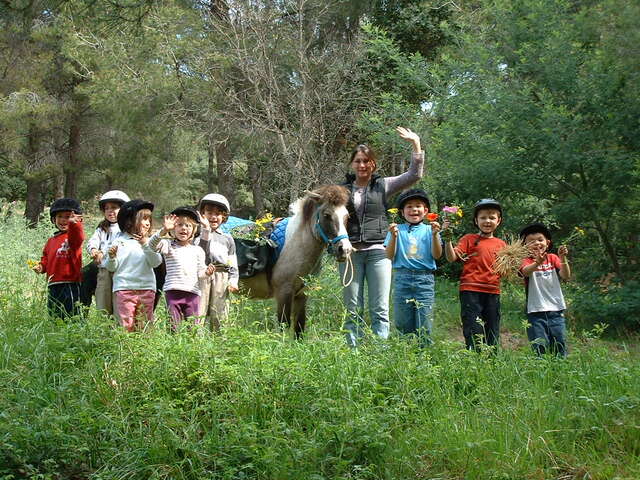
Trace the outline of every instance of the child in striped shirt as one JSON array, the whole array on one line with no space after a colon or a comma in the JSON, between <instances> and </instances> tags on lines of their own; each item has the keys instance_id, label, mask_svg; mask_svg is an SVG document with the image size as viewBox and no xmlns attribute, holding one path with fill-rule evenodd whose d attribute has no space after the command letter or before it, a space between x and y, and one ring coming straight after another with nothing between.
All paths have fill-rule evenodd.
<instances>
[{"instance_id":1,"label":"child in striped shirt","mask_svg":"<svg viewBox=\"0 0 640 480\"><path fill-rule=\"evenodd\" d=\"M163 228L151 237L147 247L160 253L164 258L166 266L166 274L164 288L168 309L172 319L172 330L176 330L182 321L189 317L196 317L196 323L201 323L201 317L198 317L201 292L199 285L199 280L211 275L215 272L214 264L205 265L205 251L192 243L199 221L197 211L189 207L179 207L172 211L170 215L164 217ZM170 233L172 238L161 238Z\"/></svg>"}]
</instances>

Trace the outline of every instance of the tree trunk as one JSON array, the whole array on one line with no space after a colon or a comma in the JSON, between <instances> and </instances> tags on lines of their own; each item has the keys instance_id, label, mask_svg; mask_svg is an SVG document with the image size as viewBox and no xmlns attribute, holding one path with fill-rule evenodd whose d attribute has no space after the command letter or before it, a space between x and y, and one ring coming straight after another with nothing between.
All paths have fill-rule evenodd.
<instances>
[{"instance_id":1,"label":"tree trunk","mask_svg":"<svg viewBox=\"0 0 640 480\"><path fill-rule=\"evenodd\" d=\"M258 166L254 161L250 161L248 167L248 171L251 182L252 194L253 195L254 207L256 211L256 215L263 215L265 210L264 203L261 174L260 170Z\"/></svg>"},{"instance_id":2,"label":"tree trunk","mask_svg":"<svg viewBox=\"0 0 640 480\"><path fill-rule=\"evenodd\" d=\"M228 199L230 204L234 206L235 200L235 180L233 172L233 163L227 142L216 142L215 147L215 153L217 172L217 176L219 193L223 194Z\"/></svg>"},{"instance_id":3,"label":"tree trunk","mask_svg":"<svg viewBox=\"0 0 640 480\"><path fill-rule=\"evenodd\" d=\"M207 146L208 159L207 166L207 175L206 179L207 189L207 194L215 191L216 180L215 171L216 156L215 147L214 141L210 138L208 141Z\"/></svg>"},{"instance_id":4,"label":"tree trunk","mask_svg":"<svg viewBox=\"0 0 640 480\"><path fill-rule=\"evenodd\" d=\"M624 283L624 278L617 258L617 254L615 248L611 242L609 236L606 231L602 224L596 220L594 221L595 227L599 235L600 239L609 258L610 259L613 270L622 283Z\"/></svg>"},{"instance_id":5,"label":"tree trunk","mask_svg":"<svg viewBox=\"0 0 640 480\"><path fill-rule=\"evenodd\" d=\"M69 129L68 150L67 158L63 168L65 180L64 185L64 196L67 197L76 198L78 191L78 177L80 166L79 156L80 144L80 115L74 115Z\"/></svg>"},{"instance_id":6,"label":"tree trunk","mask_svg":"<svg viewBox=\"0 0 640 480\"><path fill-rule=\"evenodd\" d=\"M28 227L34 227L38 224L40 215L44 209L44 201L45 185L46 181L35 177L28 177L25 179L26 185L26 202L24 215L27 220Z\"/></svg>"}]
</instances>

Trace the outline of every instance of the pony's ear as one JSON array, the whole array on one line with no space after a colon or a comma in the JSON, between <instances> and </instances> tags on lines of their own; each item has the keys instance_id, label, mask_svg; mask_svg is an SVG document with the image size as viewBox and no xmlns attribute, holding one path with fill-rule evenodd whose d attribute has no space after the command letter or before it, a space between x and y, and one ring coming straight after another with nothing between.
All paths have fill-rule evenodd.
<instances>
[{"instance_id":1,"label":"pony's ear","mask_svg":"<svg viewBox=\"0 0 640 480\"><path fill-rule=\"evenodd\" d=\"M312 191L307 194L302 207L302 217L305 223L311 222L311 218L317 206L322 198L318 193Z\"/></svg>"}]
</instances>

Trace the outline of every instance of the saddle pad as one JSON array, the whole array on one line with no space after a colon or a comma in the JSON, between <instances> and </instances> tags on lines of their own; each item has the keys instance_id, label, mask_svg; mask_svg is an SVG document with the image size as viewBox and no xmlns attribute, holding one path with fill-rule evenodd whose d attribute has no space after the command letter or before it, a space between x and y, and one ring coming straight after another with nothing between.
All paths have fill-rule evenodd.
<instances>
[{"instance_id":1,"label":"saddle pad","mask_svg":"<svg viewBox=\"0 0 640 480\"><path fill-rule=\"evenodd\" d=\"M286 217L279 221L275 226L269 238L276 244L276 259L278 258L282 251L284 247L286 238L286 231L287 227L290 217Z\"/></svg>"}]
</instances>

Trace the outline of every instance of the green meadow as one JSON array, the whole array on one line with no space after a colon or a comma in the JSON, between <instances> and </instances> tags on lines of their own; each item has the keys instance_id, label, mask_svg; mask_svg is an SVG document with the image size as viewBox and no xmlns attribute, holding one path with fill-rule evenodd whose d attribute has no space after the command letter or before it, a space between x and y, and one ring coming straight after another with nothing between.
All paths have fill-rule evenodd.
<instances>
[{"instance_id":1,"label":"green meadow","mask_svg":"<svg viewBox=\"0 0 640 480\"><path fill-rule=\"evenodd\" d=\"M84 319L66 323L46 319L45 278L28 271L27 260L37 258L50 229L46 224L34 230L23 229L19 218L0 224L0 479L410 479L640 479L640 371L638 351L633 339L602 336L602 327L584 330L570 322L569 358L535 358L527 344L523 326L521 286L507 286L503 295L503 349L498 352L471 353L462 348L455 283L438 276L434 347L422 350L412 341L394 336L387 342L368 341L356 350L347 349L340 330L343 314L338 274L328 259L321 276L311 281L310 325L304 341L295 341L275 324L271 303L234 298L229 322L220 335L191 329L169 334L162 306L156 327L144 333L128 334L91 308Z\"/></svg>"}]
</instances>

